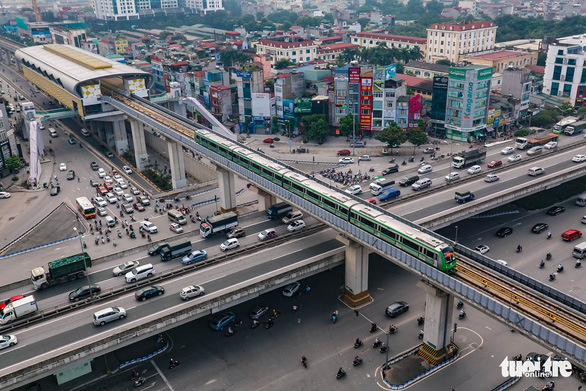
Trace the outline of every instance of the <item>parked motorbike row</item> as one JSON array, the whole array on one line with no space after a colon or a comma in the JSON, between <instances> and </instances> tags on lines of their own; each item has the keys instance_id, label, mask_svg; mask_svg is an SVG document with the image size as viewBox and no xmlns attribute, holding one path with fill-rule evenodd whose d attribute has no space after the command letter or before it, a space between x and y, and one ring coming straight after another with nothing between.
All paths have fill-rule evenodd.
<instances>
[{"instance_id":1,"label":"parked motorbike row","mask_svg":"<svg viewBox=\"0 0 586 391\"><path fill-rule=\"evenodd\" d=\"M351 169L346 172L338 172L333 168L329 168L325 170L319 171L319 174L338 183L345 185L357 184L371 179L371 175L362 174L360 170L358 173L353 175Z\"/></svg>"}]
</instances>

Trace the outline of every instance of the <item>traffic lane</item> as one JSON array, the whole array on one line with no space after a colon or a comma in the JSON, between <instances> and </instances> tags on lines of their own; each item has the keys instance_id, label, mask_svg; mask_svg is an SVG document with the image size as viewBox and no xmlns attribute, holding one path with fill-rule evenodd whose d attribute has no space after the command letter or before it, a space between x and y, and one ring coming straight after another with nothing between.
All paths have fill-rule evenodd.
<instances>
[{"instance_id":1,"label":"traffic lane","mask_svg":"<svg viewBox=\"0 0 586 391\"><path fill-rule=\"evenodd\" d=\"M125 282L124 276L114 277L111 269L129 260L137 260L143 265L150 263L154 266L156 275L181 267L181 257L162 263L160 256L147 256L146 251L137 259L136 254L114 260L105 264L100 264L100 270L92 271L89 275L89 283L98 284L104 293L111 289L116 289L130 284ZM88 284L88 278L62 283L44 290L35 291L31 290L23 294L30 295L34 293L39 309L48 309L70 303L68 294L79 287ZM243 247L259 242L256 234L268 228L275 228L278 234L284 234L286 230L286 225L279 226L275 220L265 220L244 226L245 230L255 231L240 239ZM192 250L205 249L210 259L222 253L218 246L225 240L225 235L217 235L211 238L205 239L200 237L192 243ZM12 290L3 296L10 297L18 294L22 294L22 290ZM308 221L308 225L315 225L314 221Z\"/></svg>"},{"instance_id":2,"label":"traffic lane","mask_svg":"<svg viewBox=\"0 0 586 391\"><path fill-rule=\"evenodd\" d=\"M287 255L271 258L268 254L264 257L257 254L245 257L237 262L232 260L229 265L220 265L200 270L190 276L182 276L162 284L166 290L165 294L155 299L151 299L145 302L137 302L133 292L109 301L90 306L56 319L45 322L15 333L21 343L25 341L27 349L13 350L14 354L7 357L0 356L0 374L8 369L10 364L27 360L47 352L64 347L73 348L74 342L96 337L96 329L92 322L92 314L99 309L111 306L120 306L127 309L127 318L121 321L112 322L98 329L98 336L106 336L102 331L123 330L141 319L170 308L197 304L197 299L185 302L180 299L178 292L182 287L193 284L195 279L204 286L207 293L221 290L264 274L304 260L320 254L326 249L343 248L343 244L332 238L324 242L321 235L313 235L312 244L302 249L296 249L301 244L297 241L281 246L279 253ZM272 250L267 249L264 253L276 253ZM330 237L336 236L331 232Z\"/></svg>"},{"instance_id":3,"label":"traffic lane","mask_svg":"<svg viewBox=\"0 0 586 391\"><path fill-rule=\"evenodd\" d=\"M480 175L476 181L469 182L465 184L458 185L456 180L453 186L434 194L434 197L446 197L454 202L444 202L442 206L434 205L427 207L418 199L404 203L392 204L388 210L392 212L404 215L411 220L416 220L439 212L450 206L455 209L458 205L453 199L454 193L457 191L463 192L472 191L475 195L477 199L506 189L532 181L540 180L542 177L551 176L556 176L558 171L573 167L577 164L571 161L571 157L577 153L569 151L561 155L550 156L544 161L527 163L523 165L519 164L516 169L497 173L499 180L491 183L484 182L485 175ZM537 165L545 168L545 174L538 177L534 177L528 176L527 171L529 168ZM487 175L491 171L486 171Z\"/></svg>"},{"instance_id":4,"label":"traffic lane","mask_svg":"<svg viewBox=\"0 0 586 391\"><path fill-rule=\"evenodd\" d=\"M510 267L582 300L586 300L586 292L581 288L586 281L586 276L583 267L576 269L572 251L575 246L584 240L580 239L570 242L563 241L559 235L569 229L577 229L584 232L584 225L580 223L580 218L586 211L573 203L575 196L566 201L558 204L566 207L566 212L556 216L548 216L545 209L533 212L523 211L518 217L511 219L506 217L492 218L483 225L478 224L478 220L458 222L459 228L458 241L471 248L481 243L489 245L490 250L486 255L493 259L504 259ZM502 239L495 236L495 231L504 226L514 227L515 232L511 235ZM549 229L540 234L536 234L529 232L534 224L543 222L549 225ZM548 278L550 273L555 272L557 267L561 263L564 267L564 271L558 274L555 281L549 282ZM453 226L438 231L443 234L448 234L453 237L454 231ZM524 248L521 253L516 253L516 248L519 243ZM552 252L552 259L547 262L546 257L547 252ZM539 264L542 259L545 263L544 269L539 269ZM548 230L552 232L552 239L548 241L547 236Z\"/></svg>"}]
</instances>

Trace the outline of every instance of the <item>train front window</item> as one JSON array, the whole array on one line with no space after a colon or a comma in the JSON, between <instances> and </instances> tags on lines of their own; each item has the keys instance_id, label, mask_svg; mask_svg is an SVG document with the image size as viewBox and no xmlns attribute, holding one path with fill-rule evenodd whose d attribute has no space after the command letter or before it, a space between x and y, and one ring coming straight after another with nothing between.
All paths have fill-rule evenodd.
<instances>
[{"instance_id":1,"label":"train front window","mask_svg":"<svg viewBox=\"0 0 586 391\"><path fill-rule=\"evenodd\" d=\"M452 263L455 259L453 249L451 246L447 246L441 249L445 259L446 264L447 263Z\"/></svg>"}]
</instances>

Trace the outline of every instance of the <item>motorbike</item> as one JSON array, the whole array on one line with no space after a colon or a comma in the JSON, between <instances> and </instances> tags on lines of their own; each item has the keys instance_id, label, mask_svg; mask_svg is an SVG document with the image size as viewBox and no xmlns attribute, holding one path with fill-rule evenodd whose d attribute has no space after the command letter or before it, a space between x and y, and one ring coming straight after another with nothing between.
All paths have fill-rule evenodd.
<instances>
[{"instance_id":1,"label":"motorbike","mask_svg":"<svg viewBox=\"0 0 586 391\"><path fill-rule=\"evenodd\" d=\"M466 317L466 313L464 312L465 313L460 313L458 316L458 317L460 320Z\"/></svg>"},{"instance_id":2,"label":"motorbike","mask_svg":"<svg viewBox=\"0 0 586 391\"><path fill-rule=\"evenodd\" d=\"M418 334L418 339L423 339L424 335L423 331L420 331L419 336Z\"/></svg>"},{"instance_id":3,"label":"motorbike","mask_svg":"<svg viewBox=\"0 0 586 391\"><path fill-rule=\"evenodd\" d=\"M304 356L301 361L302 365L306 368L307 368L307 360Z\"/></svg>"},{"instance_id":4,"label":"motorbike","mask_svg":"<svg viewBox=\"0 0 586 391\"><path fill-rule=\"evenodd\" d=\"M121 238L122 238L122 235L120 231L118 231L117 234L118 237Z\"/></svg>"},{"instance_id":5,"label":"motorbike","mask_svg":"<svg viewBox=\"0 0 586 391\"><path fill-rule=\"evenodd\" d=\"M419 326L424 324L424 317L420 317L417 319L417 323Z\"/></svg>"},{"instance_id":6,"label":"motorbike","mask_svg":"<svg viewBox=\"0 0 586 391\"><path fill-rule=\"evenodd\" d=\"M192 223L195 223L196 221L194 217L192 216L191 215L190 219Z\"/></svg>"},{"instance_id":7,"label":"motorbike","mask_svg":"<svg viewBox=\"0 0 586 391\"><path fill-rule=\"evenodd\" d=\"M172 369L180 364L179 362L175 360L171 360L170 363L170 364L169 368Z\"/></svg>"},{"instance_id":8,"label":"motorbike","mask_svg":"<svg viewBox=\"0 0 586 391\"><path fill-rule=\"evenodd\" d=\"M113 241L113 246L116 247L117 245L116 241L114 239Z\"/></svg>"},{"instance_id":9,"label":"motorbike","mask_svg":"<svg viewBox=\"0 0 586 391\"><path fill-rule=\"evenodd\" d=\"M142 377L139 377L135 380L134 385L135 387L139 387L146 383L146 379Z\"/></svg>"},{"instance_id":10,"label":"motorbike","mask_svg":"<svg viewBox=\"0 0 586 391\"><path fill-rule=\"evenodd\" d=\"M268 329L272 327L273 325L273 323L271 322L266 322L265 325L265 329Z\"/></svg>"},{"instance_id":11,"label":"motorbike","mask_svg":"<svg viewBox=\"0 0 586 391\"><path fill-rule=\"evenodd\" d=\"M398 332L398 327L389 327L389 333L392 334L396 334L394 333Z\"/></svg>"},{"instance_id":12,"label":"motorbike","mask_svg":"<svg viewBox=\"0 0 586 391\"><path fill-rule=\"evenodd\" d=\"M377 348L381 346L382 344L383 343L379 340L375 340L375 342L373 344L373 348Z\"/></svg>"},{"instance_id":13,"label":"motorbike","mask_svg":"<svg viewBox=\"0 0 586 391\"><path fill-rule=\"evenodd\" d=\"M336 375L336 379L339 379L343 377L344 375L345 377L346 372L342 370L343 371L338 371Z\"/></svg>"},{"instance_id":14,"label":"motorbike","mask_svg":"<svg viewBox=\"0 0 586 391\"><path fill-rule=\"evenodd\" d=\"M131 239L135 239L136 237L135 233L133 232L131 232L129 236L130 236Z\"/></svg>"},{"instance_id":15,"label":"motorbike","mask_svg":"<svg viewBox=\"0 0 586 391\"><path fill-rule=\"evenodd\" d=\"M354 348L358 348L362 346L363 344L362 340L361 342L360 340L357 344L356 341L354 344Z\"/></svg>"},{"instance_id":16,"label":"motorbike","mask_svg":"<svg viewBox=\"0 0 586 391\"><path fill-rule=\"evenodd\" d=\"M393 158L388 162L391 163L395 163L395 160L397 159Z\"/></svg>"},{"instance_id":17,"label":"motorbike","mask_svg":"<svg viewBox=\"0 0 586 391\"><path fill-rule=\"evenodd\" d=\"M575 268L579 268L581 265L581 263L578 259L575 264Z\"/></svg>"},{"instance_id":18,"label":"motorbike","mask_svg":"<svg viewBox=\"0 0 586 391\"><path fill-rule=\"evenodd\" d=\"M257 328L260 324L261 323L257 321L253 321L251 328L253 329Z\"/></svg>"},{"instance_id":19,"label":"motorbike","mask_svg":"<svg viewBox=\"0 0 586 391\"><path fill-rule=\"evenodd\" d=\"M548 252L546 256L546 260L551 260L552 256L550 252Z\"/></svg>"},{"instance_id":20,"label":"motorbike","mask_svg":"<svg viewBox=\"0 0 586 391\"><path fill-rule=\"evenodd\" d=\"M403 159L402 165L406 165L408 163L404 160Z\"/></svg>"},{"instance_id":21,"label":"motorbike","mask_svg":"<svg viewBox=\"0 0 586 391\"><path fill-rule=\"evenodd\" d=\"M335 314L332 314L332 323L335 324L336 322L336 318L337 318Z\"/></svg>"},{"instance_id":22,"label":"motorbike","mask_svg":"<svg viewBox=\"0 0 586 391\"><path fill-rule=\"evenodd\" d=\"M545 264L543 260L542 260L539 265L540 270L541 269L544 268Z\"/></svg>"},{"instance_id":23,"label":"motorbike","mask_svg":"<svg viewBox=\"0 0 586 391\"><path fill-rule=\"evenodd\" d=\"M559 266L558 265L557 270L558 273L563 271L564 270L563 266Z\"/></svg>"},{"instance_id":24,"label":"motorbike","mask_svg":"<svg viewBox=\"0 0 586 391\"><path fill-rule=\"evenodd\" d=\"M86 249L87 249L87 246L85 242L83 242L83 248Z\"/></svg>"},{"instance_id":25,"label":"motorbike","mask_svg":"<svg viewBox=\"0 0 586 391\"><path fill-rule=\"evenodd\" d=\"M370 167L369 170L369 172L374 172L375 171L374 167Z\"/></svg>"},{"instance_id":26,"label":"motorbike","mask_svg":"<svg viewBox=\"0 0 586 391\"><path fill-rule=\"evenodd\" d=\"M423 162L425 158L423 157L421 157L420 162Z\"/></svg>"},{"instance_id":27,"label":"motorbike","mask_svg":"<svg viewBox=\"0 0 586 391\"><path fill-rule=\"evenodd\" d=\"M121 209L120 214L121 219L123 217L124 217L123 211Z\"/></svg>"},{"instance_id":28,"label":"motorbike","mask_svg":"<svg viewBox=\"0 0 586 391\"><path fill-rule=\"evenodd\" d=\"M384 344L380 347L380 353L386 353L388 349L388 346Z\"/></svg>"},{"instance_id":29,"label":"motorbike","mask_svg":"<svg viewBox=\"0 0 586 391\"><path fill-rule=\"evenodd\" d=\"M522 356L523 355L519 354L515 356L511 359L514 361L520 361L522 360Z\"/></svg>"},{"instance_id":30,"label":"motorbike","mask_svg":"<svg viewBox=\"0 0 586 391\"><path fill-rule=\"evenodd\" d=\"M363 361L363 359L359 358L355 359L353 362L353 366L355 366L360 365Z\"/></svg>"},{"instance_id":31,"label":"motorbike","mask_svg":"<svg viewBox=\"0 0 586 391\"><path fill-rule=\"evenodd\" d=\"M522 251L522 247L520 246L518 246L516 250L517 253L520 253Z\"/></svg>"},{"instance_id":32,"label":"motorbike","mask_svg":"<svg viewBox=\"0 0 586 391\"><path fill-rule=\"evenodd\" d=\"M549 281L554 281L556 277L555 278L555 273L554 275L553 273L549 275Z\"/></svg>"},{"instance_id":33,"label":"motorbike","mask_svg":"<svg viewBox=\"0 0 586 391\"><path fill-rule=\"evenodd\" d=\"M134 216L135 215L131 215L131 220L132 222L136 222L136 220Z\"/></svg>"},{"instance_id":34,"label":"motorbike","mask_svg":"<svg viewBox=\"0 0 586 391\"><path fill-rule=\"evenodd\" d=\"M458 301L457 305L457 309L461 309L463 307L464 303L462 301Z\"/></svg>"},{"instance_id":35,"label":"motorbike","mask_svg":"<svg viewBox=\"0 0 586 391\"><path fill-rule=\"evenodd\" d=\"M374 322L371 326L370 331L370 333L376 332L377 330L377 326Z\"/></svg>"},{"instance_id":36,"label":"motorbike","mask_svg":"<svg viewBox=\"0 0 586 391\"><path fill-rule=\"evenodd\" d=\"M106 237L107 242L110 242L110 239L108 235Z\"/></svg>"},{"instance_id":37,"label":"motorbike","mask_svg":"<svg viewBox=\"0 0 586 391\"><path fill-rule=\"evenodd\" d=\"M236 333L232 330L230 330L226 333L226 337L230 337L234 335Z\"/></svg>"},{"instance_id":38,"label":"motorbike","mask_svg":"<svg viewBox=\"0 0 586 391\"><path fill-rule=\"evenodd\" d=\"M129 227L130 231L133 231L133 226L131 225L127 226Z\"/></svg>"}]
</instances>

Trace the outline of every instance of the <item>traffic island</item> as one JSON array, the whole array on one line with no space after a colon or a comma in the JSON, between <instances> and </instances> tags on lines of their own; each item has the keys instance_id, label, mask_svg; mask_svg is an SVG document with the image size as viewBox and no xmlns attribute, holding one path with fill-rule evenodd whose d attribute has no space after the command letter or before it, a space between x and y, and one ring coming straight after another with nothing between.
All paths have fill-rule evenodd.
<instances>
[{"instance_id":1,"label":"traffic island","mask_svg":"<svg viewBox=\"0 0 586 391\"><path fill-rule=\"evenodd\" d=\"M382 366L382 376L383 380L391 389L396 390L404 389L416 382L432 374L436 371L454 361L458 356L459 349L456 344L451 344L437 352L426 344L421 344L389 360L388 364ZM439 362L439 352L443 352L443 356ZM429 351L430 349L434 350L433 356Z\"/></svg>"}]
</instances>

